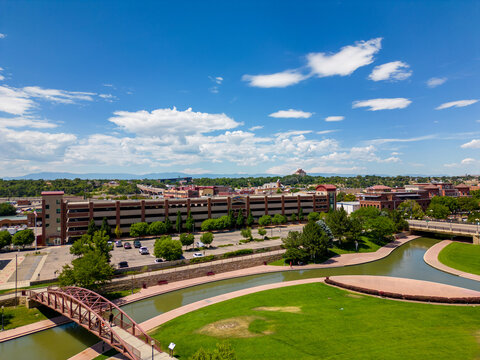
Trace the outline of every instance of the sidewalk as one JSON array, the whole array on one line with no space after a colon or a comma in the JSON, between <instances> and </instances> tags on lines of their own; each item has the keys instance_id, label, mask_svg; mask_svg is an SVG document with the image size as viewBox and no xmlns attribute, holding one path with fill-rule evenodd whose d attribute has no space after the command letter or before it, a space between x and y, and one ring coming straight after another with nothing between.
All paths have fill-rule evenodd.
<instances>
[{"instance_id":1,"label":"sidewalk","mask_svg":"<svg viewBox=\"0 0 480 360\"><path fill-rule=\"evenodd\" d=\"M465 278L476 281L480 281L480 275L473 274L464 272L450 267L442 263L438 260L438 256L441 251L442 250L451 243L454 242L451 240L445 240L436 244L427 250L427 251L424 255L424 261L430 266L442 271Z\"/></svg>"}]
</instances>

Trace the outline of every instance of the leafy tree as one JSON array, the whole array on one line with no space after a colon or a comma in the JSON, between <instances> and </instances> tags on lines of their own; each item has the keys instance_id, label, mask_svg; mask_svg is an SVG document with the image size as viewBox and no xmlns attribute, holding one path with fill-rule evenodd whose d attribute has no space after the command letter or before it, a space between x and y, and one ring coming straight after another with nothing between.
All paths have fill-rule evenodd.
<instances>
[{"instance_id":1,"label":"leafy tree","mask_svg":"<svg viewBox=\"0 0 480 360\"><path fill-rule=\"evenodd\" d=\"M251 229L252 228L248 227L241 230L241 236L246 239L249 239L249 241L253 241Z\"/></svg>"},{"instance_id":2,"label":"leafy tree","mask_svg":"<svg viewBox=\"0 0 480 360\"><path fill-rule=\"evenodd\" d=\"M380 212L376 207L370 206L366 206L368 207L362 207L359 209L351 213L351 218L355 218L358 219L364 228L367 221L374 219L380 216Z\"/></svg>"},{"instance_id":3,"label":"leafy tree","mask_svg":"<svg viewBox=\"0 0 480 360\"><path fill-rule=\"evenodd\" d=\"M216 230L216 224L215 219L207 219L203 221L201 225L201 230L204 231L209 231Z\"/></svg>"},{"instance_id":4,"label":"leafy tree","mask_svg":"<svg viewBox=\"0 0 480 360\"><path fill-rule=\"evenodd\" d=\"M479 200L472 197L459 197L457 200L458 206L461 211L471 212L479 209Z\"/></svg>"},{"instance_id":5,"label":"leafy tree","mask_svg":"<svg viewBox=\"0 0 480 360\"><path fill-rule=\"evenodd\" d=\"M214 237L213 233L209 232L205 232L200 236L200 240L203 244L207 245L211 246L210 245L213 241Z\"/></svg>"},{"instance_id":6,"label":"leafy tree","mask_svg":"<svg viewBox=\"0 0 480 360\"><path fill-rule=\"evenodd\" d=\"M368 220L367 225L370 231L370 233L374 240L381 244L385 241L386 238L392 235L395 231L395 225L391 219L387 217L383 216L376 217L378 218Z\"/></svg>"},{"instance_id":7,"label":"leafy tree","mask_svg":"<svg viewBox=\"0 0 480 360\"><path fill-rule=\"evenodd\" d=\"M329 212L325 220L325 222L331 230L334 236L338 238L342 241L345 241L346 235L349 229L350 224L350 220L346 212L342 206L340 209Z\"/></svg>"},{"instance_id":8,"label":"leafy tree","mask_svg":"<svg viewBox=\"0 0 480 360\"><path fill-rule=\"evenodd\" d=\"M311 260L315 260L324 257L327 253L328 249L327 248L329 240L327 235L317 223L313 222L309 222L303 229L302 236L302 246L306 252L309 256Z\"/></svg>"},{"instance_id":9,"label":"leafy tree","mask_svg":"<svg viewBox=\"0 0 480 360\"><path fill-rule=\"evenodd\" d=\"M426 211L427 215L432 217L436 219L446 219L450 213L450 211L448 207L438 202L436 202L430 204Z\"/></svg>"},{"instance_id":10,"label":"leafy tree","mask_svg":"<svg viewBox=\"0 0 480 360\"><path fill-rule=\"evenodd\" d=\"M304 219L303 209L301 207L298 212L298 217L299 221L303 221Z\"/></svg>"},{"instance_id":11,"label":"leafy tree","mask_svg":"<svg viewBox=\"0 0 480 360\"><path fill-rule=\"evenodd\" d=\"M265 236L267 233L267 232L263 227L259 227L258 230L257 229L259 235L263 238L265 238Z\"/></svg>"},{"instance_id":12,"label":"leafy tree","mask_svg":"<svg viewBox=\"0 0 480 360\"><path fill-rule=\"evenodd\" d=\"M92 250L87 252L82 256L73 260L71 264L73 265L64 265L63 269L58 278L61 286L68 286L75 285L87 288L95 288L111 280L114 273L114 269L108 262L106 257L97 250Z\"/></svg>"},{"instance_id":13,"label":"leafy tree","mask_svg":"<svg viewBox=\"0 0 480 360\"><path fill-rule=\"evenodd\" d=\"M344 198L344 201L348 202L355 201L356 201L356 198L354 194L346 194Z\"/></svg>"},{"instance_id":14,"label":"leafy tree","mask_svg":"<svg viewBox=\"0 0 480 360\"><path fill-rule=\"evenodd\" d=\"M245 220L243 215L243 211L241 209L238 213L237 220L236 218L236 223L237 227L241 228L242 227L243 227Z\"/></svg>"},{"instance_id":15,"label":"leafy tree","mask_svg":"<svg viewBox=\"0 0 480 360\"><path fill-rule=\"evenodd\" d=\"M187 247L193 244L194 242L194 235L190 233L183 233L181 234L180 235L180 241L183 246Z\"/></svg>"},{"instance_id":16,"label":"leafy tree","mask_svg":"<svg viewBox=\"0 0 480 360\"><path fill-rule=\"evenodd\" d=\"M5 202L0 204L0 216L9 216L16 215L16 209L12 204Z\"/></svg>"},{"instance_id":17,"label":"leafy tree","mask_svg":"<svg viewBox=\"0 0 480 360\"><path fill-rule=\"evenodd\" d=\"M276 225L278 225L286 223L287 220L283 215L279 214L275 214L272 219L272 223Z\"/></svg>"},{"instance_id":18,"label":"leafy tree","mask_svg":"<svg viewBox=\"0 0 480 360\"><path fill-rule=\"evenodd\" d=\"M480 222L480 213L479 211L475 211L475 212L470 213L468 217L468 222L475 223L475 224Z\"/></svg>"},{"instance_id":19,"label":"leafy tree","mask_svg":"<svg viewBox=\"0 0 480 360\"><path fill-rule=\"evenodd\" d=\"M164 224L165 224L166 232L166 233L170 233L172 231L173 227L172 223L169 218L170 217L166 217Z\"/></svg>"},{"instance_id":20,"label":"leafy tree","mask_svg":"<svg viewBox=\"0 0 480 360\"><path fill-rule=\"evenodd\" d=\"M236 354L233 349L229 343L218 343L215 349L211 350L206 350L201 348L190 357L189 360L237 360Z\"/></svg>"},{"instance_id":21,"label":"leafy tree","mask_svg":"<svg viewBox=\"0 0 480 360\"><path fill-rule=\"evenodd\" d=\"M475 199L480 200L480 190L472 190L471 192L470 190L470 195Z\"/></svg>"},{"instance_id":22,"label":"leafy tree","mask_svg":"<svg viewBox=\"0 0 480 360\"><path fill-rule=\"evenodd\" d=\"M12 241L12 237L10 233L9 232L5 230L6 231L0 231L0 249L1 249L6 246L10 245Z\"/></svg>"},{"instance_id":23,"label":"leafy tree","mask_svg":"<svg viewBox=\"0 0 480 360\"><path fill-rule=\"evenodd\" d=\"M263 215L263 216L259 218L258 222L259 226L263 226L262 227L270 225L272 223L272 219L270 215Z\"/></svg>"},{"instance_id":24,"label":"leafy tree","mask_svg":"<svg viewBox=\"0 0 480 360\"><path fill-rule=\"evenodd\" d=\"M145 222L137 222L139 223L135 223L131 224L130 229L130 236L133 237L140 237L144 236L148 234L149 227L147 223Z\"/></svg>"},{"instance_id":25,"label":"leafy tree","mask_svg":"<svg viewBox=\"0 0 480 360\"><path fill-rule=\"evenodd\" d=\"M345 199L346 193L342 191L340 191L336 196L336 198L337 202L341 202L345 201Z\"/></svg>"},{"instance_id":26,"label":"leafy tree","mask_svg":"<svg viewBox=\"0 0 480 360\"><path fill-rule=\"evenodd\" d=\"M148 227L148 231L146 232L150 235L162 235L166 233L167 231L166 227L164 223L160 221L155 221L157 222L152 222Z\"/></svg>"},{"instance_id":27,"label":"leafy tree","mask_svg":"<svg viewBox=\"0 0 480 360\"><path fill-rule=\"evenodd\" d=\"M192 232L194 231L195 223L190 211L189 210L185 224L185 228L188 232Z\"/></svg>"},{"instance_id":28,"label":"leafy tree","mask_svg":"<svg viewBox=\"0 0 480 360\"><path fill-rule=\"evenodd\" d=\"M99 230L102 231L103 231L107 234L105 235L111 236L111 228L108 224L108 221L106 217L104 217L102 221L102 224Z\"/></svg>"},{"instance_id":29,"label":"leafy tree","mask_svg":"<svg viewBox=\"0 0 480 360\"><path fill-rule=\"evenodd\" d=\"M315 222L319 220L320 220L320 214L316 212L312 212L307 215L307 217L308 221L312 221Z\"/></svg>"},{"instance_id":30,"label":"leafy tree","mask_svg":"<svg viewBox=\"0 0 480 360\"><path fill-rule=\"evenodd\" d=\"M286 238L282 239L283 245L286 250L283 256L286 262L290 263L306 262L308 258L308 254L304 248L303 249L302 233L297 231L290 231Z\"/></svg>"},{"instance_id":31,"label":"leafy tree","mask_svg":"<svg viewBox=\"0 0 480 360\"><path fill-rule=\"evenodd\" d=\"M122 235L122 232L119 225L117 225L115 229L115 235L117 239L120 239Z\"/></svg>"},{"instance_id":32,"label":"leafy tree","mask_svg":"<svg viewBox=\"0 0 480 360\"><path fill-rule=\"evenodd\" d=\"M409 226L407 221L404 218L401 211L397 210L393 210L388 213L388 217L392 220L395 226L395 232L399 232L404 230L408 230Z\"/></svg>"},{"instance_id":33,"label":"leafy tree","mask_svg":"<svg viewBox=\"0 0 480 360\"><path fill-rule=\"evenodd\" d=\"M295 213L292 213L290 217L290 221L293 223L297 221L297 217Z\"/></svg>"},{"instance_id":34,"label":"leafy tree","mask_svg":"<svg viewBox=\"0 0 480 360\"><path fill-rule=\"evenodd\" d=\"M27 229L19 231L13 235L12 241L13 245L18 246L22 246L24 249L26 245L30 245L34 242L35 238L33 231L30 229Z\"/></svg>"},{"instance_id":35,"label":"leafy tree","mask_svg":"<svg viewBox=\"0 0 480 360\"><path fill-rule=\"evenodd\" d=\"M331 243L334 239L334 236L331 230L325 222L324 220L318 220L316 223L321 227L322 231L326 234L329 241L327 242Z\"/></svg>"},{"instance_id":36,"label":"leafy tree","mask_svg":"<svg viewBox=\"0 0 480 360\"><path fill-rule=\"evenodd\" d=\"M177 233L181 233L183 229L182 220L181 212L179 211L177 211L177 216L176 220L175 227Z\"/></svg>"},{"instance_id":37,"label":"leafy tree","mask_svg":"<svg viewBox=\"0 0 480 360\"><path fill-rule=\"evenodd\" d=\"M87 230L87 234L92 236L95 232L96 231L98 231L98 229L95 223L94 219L91 219L88 226Z\"/></svg>"},{"instance_id":38,"label":"leafy tree","mask_svg":"<svg viewBox=\"0 0 480 360\"><path fill-rule=\"evenodd\" d=\"M183 253L182 248L182 244L179 240L174 240L169 236L163 236L156 240L154 246L154 253L155 257L165 259L166 261L170 261L177 260L181 258Z\"/></svg>"},{"instance_id":39,"label":"leafy tree","mask_svg":"<svg viewBox=\"0 0 480 360\"><path fill-rule=\"evenodd\" d=\"M448 196L434 196L431 200L430 205L442 205L448 208L449 212L453 213L457 211L459 207L458 206L458 202L457 198L452 197Z\"/></svg>"},{"instance_id":40,"label":"leafy tree","mask_svg":"<svg viewBox=\"0 0 480 360\"><path fill-rule=\"evenodd\" d=\"M422 219L425 215L423 211L421 206L414 200L406 200L401 203L397 208L397 209L400 213L404 215L404 217L418 219Z\"/></svg>"},{"instance_id":41,"label":"leafy tree","mask_svg":"<svg viewBox=\"0 0 480 360\"><path fill-rule=\"evenodd\" d=\"M230 210L228 214L228 228L231 229L235 228L236 224L236 221L235 216L233 210Z\"/></svg>"},{"instance_id":42,"label":"leafy tree","mask_svg":"<svg viewBox=\"0 0 480 360\"><path fill-rule=\"evenodd\" d=\"M246 225L250 227L254 224L254 219L252 215L251 211L249 211L246 221Z\"/></svg>"},{"instance_id":43,"label":"leafy tree","mask_svg":"<svg viewBox=\"0 0 480 360\"><path fill-rule=\"evenodd\" d=\"M108 243L110 237L103 231L96 231L92 236L85 234L79 239L74 242L70 248L70 253L76 256L82 256L86 254L91 251L96 251L103 255L108 261L112 258L110 252L112 248Z\"/></svg>"}]
</instances>

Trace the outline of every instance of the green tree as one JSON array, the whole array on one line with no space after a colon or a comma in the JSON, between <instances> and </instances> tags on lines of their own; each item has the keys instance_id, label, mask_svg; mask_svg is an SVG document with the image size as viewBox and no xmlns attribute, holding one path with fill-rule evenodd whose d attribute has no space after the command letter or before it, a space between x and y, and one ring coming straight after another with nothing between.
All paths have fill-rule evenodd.
<instances>
[{"instance_id":1,"label":"green tree","mask_svg":"<svg viewBox=\"0 0 480 360\"><path fill-rule=\"evenodd\" d=\"M61 273L58 278L61 286L69 286L74 285L87 288L95 288L106 283L112 279L114 273L114 269L108 262L106 257L98 251L92 250L80 257L75 259L71 262L72 266L68 265L64 265Z\"/></svg>"},{"instance_id":2,"label":"green tree","mask_svg":"<svg viewBox=\"0 0 480 360\"><path fill-rule=\"evenodd\" d=\"M312 221L315 222L319 220L320 220L320 214L316 212L312 212L307 215L307 217L308 221Z\"/></svg>"},{"instance_id":3,"label":"green tree","mask_svg":"<svg viewBox=\"0 0 480 360\"><path fill-rule=\"evenodd\" d=\"M157 222L152 222L152 223L148 225L148 229L147 233L150 235L162 235L166 233L167 231L166 227L164 223L160 221L155 221Z\"/></svg>"},{"instance_id":4,"label":"green tree","mask_svg":"<svg viewBox=\"0 0 480 360\"><path fill-rule=\"evenodd\" d=\"M11 244L12 240L12 236L11 235L8 231L4 230L5 231L0 231L0 249Z\"/></svg>"},{"instance_id":5,"label":"green tree","mask_svg":"<svg viewBox=\"0 0 480 360\"><path fill-rule=\"evenodd\" d=\"M292 213L290 217L290 221L293 223L295 223L297 221L297 217L295 213Z\"/></svg>"},{"instance_id":6,"label":"green tree","mask_svg":"<svg viewBox=\"0 0 480 360\"><path fill-rule=\"evenodd\" d=\"M203 221L201 225L201 230L204 231L209 231L216 230L216 223L214 219L207 219Z\"/></svg>"},{"instance_id":7,"label":"green tree","mask_svg":"<svg viewBox=\"0 0 480 360\"><path fill-rule=\"evenodd\" d=\"M107 234L105 235L111 236L111 228L108 224L108 221L106 217L104 217L102 221L102 224L99 230L102 231L103 231Z\"/></svg>"},{"instance_id":8,"label":"green tree","mask_svg":"<svg viewBox=\"0 0 480 360\"><path fill-rule=\"evenodd\" d=\"M177 216L176 220L175 227L177 233L181 233L183 229L182 219L181 212L179 211L177 211Z\"/></svg>"},{"instance_id":9,"label":"green tree","mask_svg":"<svg viewBox=\"0 0 480 360\"><path fill-rule=\"evenodd\" d=\"M194 235L190 233L181 233L180 236L180 241L183 246L187 247L193 244L194 242Z\"/></svg>"},{"instance_id":10,"label":"green tree","mask_svg":"<svg viewBox=\"0 0 480 360\"><path fill-rule=\"evenodd\" d=\"M149 227L147 223L145 222L137 222L139 223L135 223L131 224L130 229L130 236L133 237L140 237L144 236L148 234Z\"/></svg>"},{"instance_id":11,"label":"green tree","mask_svg":"<svg viewBox=\"0 0 480 360\"><path fill-rule=\"evenodd\" d=\"M376 218L380 216L380 212L376 207L370 206L366 206L368 207L362 207L359 209L351 213L351 218L354 218L359 220L365 230L365 225L368 221Z\"/></svg>"},{"instance_id":12,"label":"green tree","mask_svg":"<svg viewBox=\"0 0 480 360\"><path fill-rule=\"evenodd\" d=\"M246 225L249 227L253 226L254 222L254 219L252 215L251 211L249 211L246 221Z\"/></svg>"},{"instance_id":13,"label":"green tree","mask_svg":"<svg viewBox=\"0 0 480 360\"><path fill-rule=\"evenodd\" d=\"M480 211L477 211L470 213L468 217L468 222L477 224L478 223L480 222Z\"/></svg>"},{"instance_id":14,"label":"green tree","mask_svg":"<svg viewBox=\"0 0 480 360\"><path fill-rule=\"evenodd\" d=\"M325 220L325 222L331 230L334 236L341 240L343 242L345 242L347 237L347 233L349 229L350 224L350 220L346 212L342 206L340 209L329 212ZM358 219L356 221L360 223Z\"/></svg>"},{"instance_id":15,"label":"green tree","mask_svg":"<svg viewBox=\"0 0 480 360\"><path fill-rule=\"evenodd\" d=\"M298 212L298 219L299 221L303 221L304 219L303 209L301 207Z\"/></svg>"},{"instance_id":16,"label":"green tree","mask_svg":"<svg viewBox=\"0 0 480 360\"><path fill-rule=\"evenodd\" d=\"M245 220L243 215L243 211L241 210L239 210L238 215L236 220L236 224L238 228L239 228L243 227Z\"/></svg>"},{"instance_id":17,"label":"green tree","mask_svg":"<svg viewBox=\"0 0 480 360\"><path fill-rule=\"evenodd\" d=\"M479 200L472 197L459 197L457 200L458 206L461 211L469 212L474 211L479 209Z\"/></svg>"},{"instance_id":18,"label":"green tree","mask_svg":"<svg viewBox=\"0 0 480 360\"><path fill-rule=\"evenodd\" d=\"M13 245L18 246L22 246L24 249L26 245L30 245L34 242L35 238L33 231L30 229L27 229L19 231L13 235L12 241Z\"/></svg>"},{"instance_id":19,"label":"green tree","mask_svg":"<svg viewBox=\"0 0 480 360\"><path fill-rule=\"evenodd\" d=\"M421 207L416 200L406 200L401 203L397 208L398 211L406 218L422 219L425 215Z\"/></svg>"},{"instance_id":20,"label":"green tree","mask_svg":"<svg viewBox=\"0 0 480 360\"><path fill-rule=\"evenodd\" d=\"M96 231L98 231L98 229L95 223L94 219L91 219L88 226L87 230L87 234L92 236L95 232Z\"/></svg>"},{"instance_id":21,"label":"green tree","mask_svg":"<svg viewBox=\"0 0 480 360\"><path fill-rule=\"evenodd\" d=\"M287 219L283 215L279 214L275 214L272 219L272 223L276 225L278 225L286 223Z\"/></svg>"},{"instance_id":22,"label":"green tree","mask_svg":"<svg viewBox=\"0 0 480 360\"><path fill-rule=\"evenodd\" d=\"M115 229L115 235L117 239L120 239L122 235L122 232L119 225L117 225Z\"/></svg>"},{"instance_id":23,"label":"green tree","mask_svg":"<svg viewBox=\"0 0 480 360\"><path fill-rule=\"evenodd\" d=\"M272 219L270 215L263 215L263 216L259 218L258 222L259 226L263 226L262 227L270 225L272 223Z\"/></svg>"},{"instance_id":24,"label":"green tree","mask_svg":"<svg viewBox=\"0 0 480 360\"><path fill-rule=\"evenodd\" d=\"M346 194L344 198L344 201L349 202L356 201L356 196L353 194Z\"/></svg>"},{"instance_id":25,"label":"green tree","mask_svg":"<svg viewBox=\"0 0 480 360\"><path fill-rule=\"evenodd\" d=\"M170 233L172 230L173 226L171 221L168 216L167 216L164 223L165 224L166 232L166 233Z\"/></svg>"},{"instance_id":26,"label":"green tree","mask_svg":"<svg viewBox=\"0 0 480 360\"><path fill-rule=\"evenodd\" d=\"M296 264L299 262L307 262L308 258L308 254L304 248L303 249L302 233L297 231L290 231L286 238L282 239L283 246L286 250L283 257L287 263L291 263Z\"/></svg>"},{"instance_id":27,"label":"green tree","mask_svg":"<svg viewBox=\"0 0 480 360\"><path fill-rule=\"evenodd\" d=\"M367 225L369 229L370 234L377 243L383 244L385 240L395 232L395 225L391 219L385 216L380 216L376 218L368 220Z\"/></svg>"},{"instance_id":28,"label":"green tree","mask_svg":"<svg viewBox=\"0 0 480 360\"><path fill-rule=\"evenodd\" d=\"M108 243L110 237L103 231L96 231L92 236L87 234L82 235L81 238L75 241L70 248L70 254L77 256L82 256L86 254L91 251L96 251L103 255L109 261L111 257L110 250L111 252L112 248Z\"/></svg>"},{"instance_id":29,"label":"green tree","mask_svg":"<svg viewBox=\"0 0 480 360\"><path fill-rule=\"evenodd\" d=\"M12 204L5 202L0 204L0 216L9 216L16 215L16 209Z\"/></svg>"},{"instance_id":30,"label":"green tree","mask_svg":"<svg viewBox=\"0 0 480 360\"><path fill-rule=\"evenodd\" d=\"M190 211L189 210L185 224L185 228L188 232L192 232L194 231L195 223Z\"/></svg>"},{"instance_id":31,"label":"green tree","mask_svg":"<svg viewBox=\"0 0 480 360\"><path fill-rule=\"evenodd\" d=\"M200 240L203 244L207 245L211 246L210 245L213 241L214 237L213 233L209 232L205 232L200 236Z\"/></svg>"},{"instance_id":32,"label":"green tree","mask_svg":"<svg viewBox=\"0 0 480 360\"><path fill-rule=\"evenodd\" d=\"M154 246L154 253L155 257L165 259L166 261L170 261L177 260L181 258L183 253L182 249L182 245L180 241L176 240L172 240L171 236L163 236L156 240Z\"/></svg>"},{"instance_id":33,"label":"green tree","mask_svg":"<svg viewBox=\"0 0 480 360\"><path fill-rule=\"evenodd\" d=\"M194 353L188 360L237 360L236 354L233 349L229 343L218 343L215 349L211 350L206 350L201 348Z\"/></svg>"},{"instance_id":34,"label":"green tree","mask_svg":"<svg viewBox=\"0 0 480 360\"><path fill-rule=\"evenodd\" d=\"M450 213L450 211L448 207L438 202L434 203L431 203L427 209L426 213L427 215L436 219L446 219Z\"/></svg>"},{"instance_id":35,"label":"green tree","mask_svg":"<svg viewBox=\"0 0 480 360\"><path fill-rule=\"evenodd\" d=\"M327 254L328 250L327 246L328 246L329 239L327 235L317 223L313 222L309 222L303 229L302 236L302 246L312 261L322 258Z\"/></svg>"},{"instance_id":36,"label":"green tree","mask_svg":"<svg viewBox=\"0 0 480 360\"><path fill-rule=\"evenodd\" d=\"M448 208L449 212L453 213L457 211L459 207L458 204L458 199L454 197L446 196L434 196L431 200L430 205L442 205Z\"/></svg>"},{"instance_id":37,"label":"green tree","mask_svg":"<svg viewBox=\"0 0 480 360\"><path fill-rule=\"evenodd\" d=\"M230 210L228 214L228 228L231 229L235 228L236 222L235 216L233 210Z\"/></svg>"},{"instance_id":38,"label":"green tree","mask_svg":"<svg viewBox=\"0 0 480 360\"><path fill-rule=\"evenodd\" d=\"M253 240L251 229L252 228L248 227L241 230L241 235L242 237L251 241Z\"/></svg>"},{"instance_id":39,"label":"green tree","mask_svg":"<svg viewBox=\"0 0 480 360\"><path fill-rule=\"evenodd\" d=\"M258 227L258 231L257 229L259 235L263 238L265 238L265 236L267 233L267 231L262 227Z\"/></svg>"},{"instance_id":40,"label":"green tree","mask_svg":"<svg viewBox=\"0 0 480 360\"><path fill-rule=\"evenodd\" d=\"M407 221L404 219L403 214L401 211L397 210L393 210L388 213L388 217L392 220L395 225L395 232L400 232L404 230L408 230L409 226Z\"/></svg>"}]
</instances>

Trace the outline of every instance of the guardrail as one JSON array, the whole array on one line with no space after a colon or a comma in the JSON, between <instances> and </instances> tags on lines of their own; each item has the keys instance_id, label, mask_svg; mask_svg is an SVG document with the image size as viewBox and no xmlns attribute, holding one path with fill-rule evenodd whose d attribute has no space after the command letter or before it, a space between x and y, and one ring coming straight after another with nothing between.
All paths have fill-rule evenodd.
<instances>
[{"instance_id":1,"label":"guardrail","mask_svg":"<svg viewBox=\"0 0 480 360\"><path fill-rule=\"evenodd\" d=\"M474 235L479 233L479 226L475 224L462 224L442 222L413 220L408 220L409 226L414 229L417 228L428 230L435 230L449 232L453 232L463 234Z\"/></svg>"}]
</instances>

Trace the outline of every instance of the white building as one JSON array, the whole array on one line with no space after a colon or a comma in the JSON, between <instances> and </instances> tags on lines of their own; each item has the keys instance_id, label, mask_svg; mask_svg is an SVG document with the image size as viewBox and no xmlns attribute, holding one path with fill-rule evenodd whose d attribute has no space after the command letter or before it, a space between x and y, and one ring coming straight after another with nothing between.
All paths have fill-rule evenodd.
<instances>
[{"instance_id":1,"label":"white building","mask_svg":"<svg viewBox=\"0 0 480 360\"><path fill-rule=\"evenodd\" d=\"M354 201L350 202L337 202L336 207L338 211L342 206L347 213L348 214L350 214L360 208L360 202L358 201Z\"/></svg>"}]
</instances>

